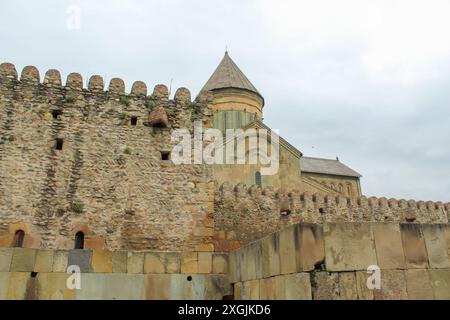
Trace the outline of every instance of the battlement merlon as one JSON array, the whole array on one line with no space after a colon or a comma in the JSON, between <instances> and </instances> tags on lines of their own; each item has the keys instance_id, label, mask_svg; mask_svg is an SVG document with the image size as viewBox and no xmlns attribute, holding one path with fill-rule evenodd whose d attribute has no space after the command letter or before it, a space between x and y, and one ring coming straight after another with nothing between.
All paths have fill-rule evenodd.
<instances>
[{"instance_id":1,"label":"battlement merlon","mask_svg":"<svg viewBox=\"0 0 450 320\"><path fill-rule=\"evenodd\" d=\"M329 194L280 190L275 190L271 187L262 188L256 185L248 187L244 184L234 185L225 181L216 192L216 202L232 204L237 207L241 207L242 203L252 204L257 207L262 203L274 214L290 216L304 216L298 220L311 219L316 220L311 222L338 221L391 222L438 223L448 223L450 219L450 203L427 201L420 201L400 199L388 199L384 197L369 197L363 196L355 198Z\"/></svg>"},{"instance_id":2,"label":"battlement merlon","mask_svg":"<svg viewBox=\"0 0 450 320\"><path fill-rule=\"evenodd\" d=\"M3 87L7 90L16 86L23 85L28 87L33 86L42 86L48 88L63 89L88 93L92 95L99 94L107 94L114 97L126 95L133 97L147 97L147 87L145 83L141 81L137 81L133 83L130 94L126 93L124 80L117 78L111 79L107 91L104 90L104 79L98 75L94 75L90 77L87 88L83 88L83 77L78 73L70 73L67 77L65 87L62 84L60 71L53 69L48 70L45 74L43 82L41 84L39 70L34 66L27 66L23 68L19 81L18 74L14 65L10 63L2 63L0 66L0 88ZM173 99L175 102L187 105L191 103L191 92L186 88L182 87L177 89ZM163 84L157 84L154 88L152 95L148 96L147 98L159 99L169 101L169 92L167 86Z\"/></svg>"}]
</instances>

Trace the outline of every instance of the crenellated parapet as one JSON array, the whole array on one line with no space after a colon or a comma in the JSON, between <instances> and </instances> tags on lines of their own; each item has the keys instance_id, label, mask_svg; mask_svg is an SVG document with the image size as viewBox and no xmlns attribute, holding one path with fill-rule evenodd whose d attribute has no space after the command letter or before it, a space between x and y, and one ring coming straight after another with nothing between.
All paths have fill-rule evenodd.
<instances>
[{"instance_id":1,"label":"crenellated parapet","mask_svg":"<svg viewBox=\"0 0 450 320\"><path fill-rule=\"evenodd\" d=\"M0 95L16 99L23 99L27 102L42 102L48 99L55 101L64 108L68 108L73 105L80 107L89 106L92 112L106 112L116 108L119 113L130 111L141 111L145 113L150 113L154 107L163 108L167 114L170 122L174 122L174 126L187 126L191 121L202 119L208 124L210 113L206 106L209 102L208 97L199 96L196 101L192 101L190 91L183 87L178 89L171 100L169 96L169 91L166 85L162 84L155 85L153 91L149 92L145 83L141 81L134 82L129 93L126 89L125 82L119 78L112 78L105 88L105 80L99 75L94 75L89 78L85 88L83 78L79 73L69 73L64 84L59 70L51 69L47 71L42 80L39 70L33 66L25 66L19 76L15 67L12 63L1 63L0 68ZM191 119L175 119L177 114L184 109ZM114 117L109 111L109 116Z\"/></svg>"},{"instance_id":2,"label":"crenellated parapet","mask_svg":"<svg viewBox=\"0 0 450 320\"><path fill-rule=\"evenodd\" d=\"M445 204L441 202L388 199L384 197L369 197L350 198L337 195L305 192L303 193L291 192L284 190L274 190L270 187L261 188L255 185L248 187L243 184L233 185L227 182L220 186L216 192L215 201L215 231L236 232L236 240L244 243L260 238L285 226L296 223L304 222L321 224L325 222L386 222L409 223L449 223L450 203Z\"/></svg>"}]
</instances>

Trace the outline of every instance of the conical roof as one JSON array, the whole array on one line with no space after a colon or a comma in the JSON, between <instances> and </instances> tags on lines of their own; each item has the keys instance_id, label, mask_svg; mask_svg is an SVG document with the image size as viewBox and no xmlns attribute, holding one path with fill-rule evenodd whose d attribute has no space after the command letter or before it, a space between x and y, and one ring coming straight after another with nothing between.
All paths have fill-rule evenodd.
<instances>
[{"instance_id":1,"label":"conical roof","mask_svg":"<svg viewBox=\"0 0 450 320\"><path fill-rule=\"evenodd\" d=\"M202 91L206 91L218 89L231 88L235 88L247 90L253 92L257 94L262 98L262 96L254 86L248 79L231 58L226 50L224 57L216 69L202 89Z\"/></svg>"}]
</instances>

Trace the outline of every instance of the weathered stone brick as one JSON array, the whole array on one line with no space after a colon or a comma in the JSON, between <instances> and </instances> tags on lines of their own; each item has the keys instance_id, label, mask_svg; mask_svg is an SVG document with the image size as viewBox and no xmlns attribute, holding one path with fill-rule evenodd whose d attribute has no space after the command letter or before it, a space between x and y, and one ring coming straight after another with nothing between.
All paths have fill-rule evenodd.
<instances>
[{"instance_id":1,"label":"weathered stone brick","mask_svg":"<svg viewBox=\"0 0 450 320\"><path fill-rule=\"evenodd\" d=\"M446 237L446 231L447 225L434 224L434 225L429 224L427 225L422 225L422 231L424 236L428 259L429 264L431 268L450 268L450 262L448 252Z\"/></svg>"},{"instance_id":2,"label":"weathered stone brick","mask_svg":"<svg viewBox=\"0 0 450 320\"><path fill-rule=\"evenodd\" d=\"M450 300L450 269L430 269L429 272L432 286L433 290L434 298L440 300Z\"/></svg>"},{"instance_id":3,"label":"weathered stone brick","mask_svg":"<svg viewBox=\"0 0 450 320\"><path fill-rule=\"evenodd\" d=\"M373 228L375 243L378 264L381 269L403 269L407 266L405 264L405 259L403 249L400 228L398 224L388 223L374 223Z\"/></svg>"},{"instance_id":4,"label":"weathered stone brick","mask_svg":"<svg viewBox=\"0 0 450 320\"><path fill-rule=\"evenodd\" d=\"M219 274L224 274L228 273L228 255L226 254L213 254L212 259L212 273Z\"/></svg>"},{"instance_id":5,"label":"weathered stone brick","mask_svg":"<svg viewBox=\"0 0 450 320\"><path fill-rule=\"evenodd\" d=\"M128 252L127 267L127 272L130 273L138 274L143 273L144 259L144 253L142 252Z\"/></svg>"},{"instance_id":6,"label":"weathered stone brick","mask_svg":"<svg viewBox=\"0 0 450 320\"><path fill-rule=\"evenodd\" d=\"M185 274L189 274L191 273L193 274L198 273L198 253L196 252L185 252L181 254L181 273Z\"/></svg>"},{"instance_id":7,"label":"weathered stone brick","mask_svg":"<svg viewBox=\"0 0 450 320\"><path fill-rule=\"evenodd\" d=\"M328 223L324 225L325 250L326 258L326 267L328 271L343 271L366 270L368 266L377 264L372 228L371 224L365 223Z\"/></svg>"},{"instance_id":8,"label":"weathered stone brick","mask_svg":"<svg viewBox=\"0 0 450 320\"><path fill-rule=\"evenodd\" d=\"M0 272L9 272L10 270L13 253L13 249L0 249Z\"/></svg>"},{"instance_id":9,"label":"weathered stone brick","mask_svg":"<svg viewBox=\"0 0 450 320\"><path fill-rule=\"evenodd\" d=\"M112 254L112 267L113 273L127 273L127 267L128 253L125 251L114 251Z\"/></svg>"},{"instance_id":10,"label":"weathered stone brick","mask_svg":"<svg viewBox=\"0 0 450 320\"><path fill-rule=\"evenodd\" d=\"M381 270L381 286L379 290L374 290L374 296L375 300L406 300L407 298L405 270Z\"/></svg>"},{"instance_id":11,"label":"weathered stone brick","mask_svg":"<svg viewBox=\"0 0 450 320\"><path fill-rule=\"evenodd\" d=\"M92 268L93 272L100 273L112 273L113 271L113 254L110 250L106 250L96 249L98 250L93 250L92 257Z\"/></svg>"},{"instance_id":12,"label":"weathered stone brick","mask_svg":"<svg viewBox=\"0 0 450 320\"><path fill-rule=\"evenodd\" d=\"M424 269L413 269L409 270L406 270L406 279L407 291L408 299L413 300L428 300L433 299L433 290L431 285L431 281L429 275L428 270Z\"/></svg>"},{"instance_id":13,"label":"weathered stone brick","mask_svg":"<svg viewBox=\"0 0 450 320\"><path fill-rule=\"evenodd\" d=\"M33 271L36 258L36 250L34 249L20 248L15 248L13 254L11 265L11 272L29 272Z\"/></svg>"},{"instance_id":14,"label":"weathered stone brick","mask_svg":"<svg viewBox=\"0 0 450 320\"><path fill-rule=\"evenodd\" d=\"M402 238L403 247L405 255L406 264L408 269L422 269L428 267L428 260L427 253L424 240L421 229L419 224L400 224L400 227Z\"/></svg>"},{"instance_id":15,"label":"weathered stone brick","mask_svg":"<svg viewBox=\"0 0 450 320\"><path fill-rule=\"evenodd\" d=\"M43 272L52 272L53 264L53 262L54 250L38 250L37 252L34 270L36 272L42 273Z\"/></svg>"}]
</instances>

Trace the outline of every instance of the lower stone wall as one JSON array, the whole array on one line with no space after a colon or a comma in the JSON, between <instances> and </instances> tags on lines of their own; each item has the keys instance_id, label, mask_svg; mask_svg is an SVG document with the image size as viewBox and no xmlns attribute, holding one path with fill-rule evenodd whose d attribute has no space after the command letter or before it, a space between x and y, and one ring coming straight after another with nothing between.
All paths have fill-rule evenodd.
<instances>
[{"instance_id":1,"label":"lower stone wall","mask_svg":"<svg viewBox=\"0 0 450 320\"><path fill-rule=\"evenodd\" d=\"M450 225L442 224L349 223L326 223L322 226L314 224L296 224L229 253L230 279L234 286L234 295L235 299L359 299L450 299ZM373 265L380 267L381 286L372 290L367 287L367 281L371 274L367 272L367 268Z\"/></svg>"},{"instance_id":2,"label":"lower stone wall","mask_svg":"<svg viewBox=\"0 0 450 320\"><path fill-rule=\"evenodd\" d=\"M226 254L201 252L183 252L117 251L113 252L96 250L44 250L17 248L0 249L0 299L136 299L221 299L232 294L232 288L228 279L228 263ZM67 274L68 267L75 265L80 268L80 289L70 290L66 284L71 274Z\"/></svg>"}]
</instances>

